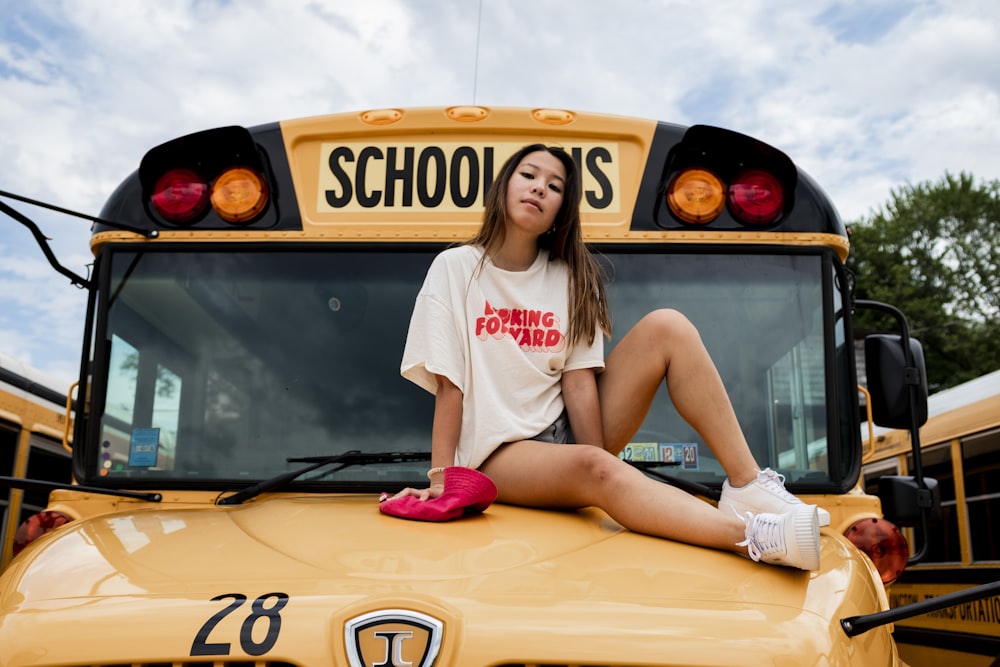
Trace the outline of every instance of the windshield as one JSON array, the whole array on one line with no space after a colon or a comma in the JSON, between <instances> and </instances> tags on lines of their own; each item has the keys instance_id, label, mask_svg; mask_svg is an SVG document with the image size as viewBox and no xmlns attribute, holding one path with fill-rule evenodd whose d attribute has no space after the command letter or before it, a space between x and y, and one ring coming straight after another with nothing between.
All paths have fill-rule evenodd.
<instances>
[{"instance_id":1,"label":"windshield","mask_svg":"<svg viewBox=\"0 0 1000 667\"><path fill-rule=\"evenodd\" d=\"M86 458L88 480L115 483L221 487L263 479L301 466L287 458L335 455L353 450L369 453L429 451L434 397L400 377L399 364L414 299L437 248L295 249L227 247L225 251L189 250L177 246L138 250L106 248L102 335L95 349L94 396L106 396L103 406L94 403L96 445ZM664 254L606 248L600 258L607 265L615 335L623 335L644 313L667 306L684 312L698 327L717 364L758 462L781 470L791 482L829 483L829 438L843 430L828 423L828 375L847 375L834 360L848 357L823 343L826 329L835 330L834 344L844 347L843 322L824 319L824 303L831 303L832 264L819 254ZM676 414L662 389L647 420L625 453L635 459L656 458L676 464L661 471L706 484L720 484L725 474L695 432ZM327 488L383 490L391 485L425 484L426 462L405 461L311 472L295 484L330 484Z\"/></svg>"}]
</instances>

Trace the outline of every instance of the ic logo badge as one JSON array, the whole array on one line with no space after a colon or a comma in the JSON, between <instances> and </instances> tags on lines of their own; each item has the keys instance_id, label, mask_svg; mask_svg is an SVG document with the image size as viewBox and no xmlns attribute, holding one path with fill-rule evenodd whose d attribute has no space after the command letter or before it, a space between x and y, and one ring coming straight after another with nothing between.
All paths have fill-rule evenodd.
<instances>
[{"instance_id":1,"label":"ic logo badge","mask_svg":"<svg viewBox=\"0 0 1000 667\"><path fill-rule=\"evenodd\" d=\"M349 620L345 623L345 639L350 667L431 667L435 662L440 649L443 631L443 622L424 614L408 610L392 609L367 613Z\"/></svg>"}]
</instances>

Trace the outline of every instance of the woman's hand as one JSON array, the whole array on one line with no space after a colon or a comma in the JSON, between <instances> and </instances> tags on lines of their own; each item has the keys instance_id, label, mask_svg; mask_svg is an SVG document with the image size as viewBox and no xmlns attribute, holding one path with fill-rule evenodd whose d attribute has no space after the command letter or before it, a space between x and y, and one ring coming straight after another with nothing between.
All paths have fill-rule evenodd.
<instances>
[{"instance_id":1,"label":"woman's hand","mask_svg":"<svg viewBox=\"0 0 1000 667\"><path fill-rule=\"evenodd\" d=\"M444 483L435 483L424 489L405 488L391 497L393 499L411 496L423 501L425 501L440 497L444 490ZM390 497L386 494L383 494L379 501L388 500Z\"/></svg>"},{"instance_id":2,"label":"woman's hand","mask_svg":"<svg viewBox=\"0 0 1000 667\"><path fill-rule=\"evenodd\" d=\"M406 488L390 498L387 494L381 494L379 508L382 513L409 519L428 521L448 521L459 518L465 515L483 512L497 497L497 488L491 479L482 473L470 468L452 466L441 470L435 469L430 470L431 485L425 489Z\"/></svg>"}]
</instances>

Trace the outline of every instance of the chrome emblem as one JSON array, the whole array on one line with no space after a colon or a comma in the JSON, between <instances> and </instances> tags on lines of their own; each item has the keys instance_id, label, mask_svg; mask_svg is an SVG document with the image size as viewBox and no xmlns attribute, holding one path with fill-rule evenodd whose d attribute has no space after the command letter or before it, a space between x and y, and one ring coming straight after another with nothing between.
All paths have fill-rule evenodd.
<instances>
[{"instance_id":1,"label":"chrome emblem","mask_svg":"<svg viewBox=\"0 0 1000 667\"><path fill-rule=\"evenodd\" d=\"M430 616L410 610L392 609L367 613L349 620L345 623L345 639L349 663L353 667L431 667L435 662L440 649L443 632L442 622Z\"/></svg>"}]
</instances>

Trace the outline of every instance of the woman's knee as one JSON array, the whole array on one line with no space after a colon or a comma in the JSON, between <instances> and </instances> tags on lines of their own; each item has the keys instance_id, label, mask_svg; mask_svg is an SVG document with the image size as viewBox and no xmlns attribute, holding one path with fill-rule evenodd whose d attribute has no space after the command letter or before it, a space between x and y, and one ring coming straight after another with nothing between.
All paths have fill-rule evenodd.
<instances>
[{"instance_id":1,"label":"woman's knee","mask_svg":"<svg viewBox=\"0 0 1000 667\"><path fill-rule=\"evenodd\" d=\"M692 322L680 311L668 308L662 308L646 314L635 327L660 340L676 340L688 338L695 338L700 340L700 334Z\"/></svg>"},{"instance_id":2,"label":"woman's knee","mask_svg":"<svg viewBox=\"0 0 1000 667\"><path fill-rule=\"evenodd\" d=\"M626 464L615 455L602 448L590 445L569 445L576 448L575 455L575 465L577 474L581 477L580 481L595 488L605 487L616 482L617 477L621 472L621 467Z\"/></svg>"}]
</instances>

